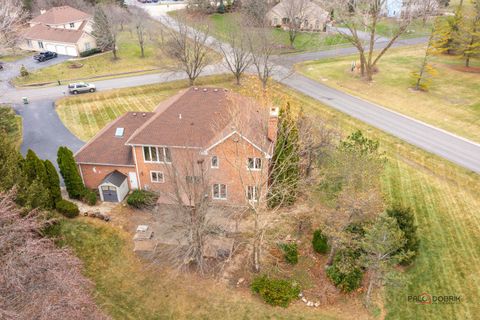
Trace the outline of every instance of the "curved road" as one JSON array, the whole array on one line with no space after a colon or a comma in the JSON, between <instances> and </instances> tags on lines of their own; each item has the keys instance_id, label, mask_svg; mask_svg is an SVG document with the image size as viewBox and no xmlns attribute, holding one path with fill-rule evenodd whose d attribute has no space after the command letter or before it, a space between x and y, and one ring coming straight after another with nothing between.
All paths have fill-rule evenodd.
<instances>
[{"instance_id":1,"label":"curved road","mask_svg":"<svg viewBox=\"0 0 480 320\"><path fill-rule=\"evenodd\" d=\"M333 57L352 53L351 48L341 49L276 58L277 67L275 79L323 103L427 151L449 160L472 171L480 173L480 144L455 135L440 129L340 91L329 87L293 72L290 68L294 63L313 59ZM24 134L25 138L22 151L31 148L44 158L55 160L56 148L61 145L66 145L76 151L83 143L71 134L60 121L53 108L54 99L63 96L65 87L52 87L48 88L19 90L9 89L0 101L14 103L16 109L24 118ZM183 73L163 73L136 76L100 81L96 81L97 89L102 90L130 87L176 80L185 78ZM203 74L216 74L226 72L221 66L215 65L207 68ZM399 42L396 46L420 43L425 39L410 39ZM32 102L28 105L20 105L21 96L28 96ZM381 41L378 46L382 45Z\"/></svg>"}]
</instances>

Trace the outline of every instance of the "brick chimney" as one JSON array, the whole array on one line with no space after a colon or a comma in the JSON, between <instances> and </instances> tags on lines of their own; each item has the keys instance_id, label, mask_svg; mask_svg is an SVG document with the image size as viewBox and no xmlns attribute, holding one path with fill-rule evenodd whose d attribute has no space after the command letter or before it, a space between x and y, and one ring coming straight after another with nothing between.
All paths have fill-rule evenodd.
<instances>
[{"instance_id":1,"label":"brick chimney","mask_svg":"<svg viewBox=\"0 0 480 320\"><path fill-rule=\"evenodd\" d=\"M277 136L278 126L279 108L277 107L271 107L270 110L268 122L267 137L270 141L274 142L276 140Z\"/></svg>"}]
</instances>

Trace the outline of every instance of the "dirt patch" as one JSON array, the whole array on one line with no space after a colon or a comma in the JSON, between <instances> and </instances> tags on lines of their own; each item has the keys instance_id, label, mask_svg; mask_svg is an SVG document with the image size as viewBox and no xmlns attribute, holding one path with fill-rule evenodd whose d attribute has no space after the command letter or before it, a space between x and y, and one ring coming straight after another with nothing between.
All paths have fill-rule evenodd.
<instances>
[{"instance_id":1,"label":"dirt patch","mask_svg":"<svg viewBox=\"0 0 480 320\"><path fill-rule=\"evenodd\" d=\"M451 69L462 72L473 73L480 73L480 67L474 67L472 66L468 67L459 65L449 65L448 67Z\"/></svg>"}]
</instances>

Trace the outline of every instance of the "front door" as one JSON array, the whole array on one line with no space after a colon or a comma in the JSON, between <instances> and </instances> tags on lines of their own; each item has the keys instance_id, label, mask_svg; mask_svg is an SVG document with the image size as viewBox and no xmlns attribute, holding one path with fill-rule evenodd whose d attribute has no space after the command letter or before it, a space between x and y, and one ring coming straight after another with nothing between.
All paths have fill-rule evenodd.
<instances>
[{"instance_id":1,"label":"front door","mask_svg":"<svg viewBox=\"0 0 480 320\"><path fill-rule=\"evenodd\" d=\"M129 178L131 189L138 189L138 185L136 173L134 172L129 172Z\"/></svg>"}]
</instances>

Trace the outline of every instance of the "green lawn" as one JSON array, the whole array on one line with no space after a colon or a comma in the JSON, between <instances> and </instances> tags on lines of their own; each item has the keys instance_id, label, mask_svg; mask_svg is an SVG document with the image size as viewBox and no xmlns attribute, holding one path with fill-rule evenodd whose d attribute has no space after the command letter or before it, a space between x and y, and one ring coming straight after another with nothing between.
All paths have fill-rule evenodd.
<instances>
[{"instance_id":1,"label":"green lawn","mask_svg":"<svg viewBox=\"0 0 480 320\"><path fill-rule=\"evenodd\" d=\"M18 60L28 56L32 56L34 54L31 52L25 51L18 49L16 49L14 53L10 50L5 50L3 54L0 54L0 61L3 62L14 62Z\"/></svg>"},{"instance_id":2,"label":"green lawn","mask_svg":"<svg viewBox=\"0 0 480 320\"><path fill-rule=\"evenodd\" d=\"M302 32L297 35L294 44L294 49L290 45L289 36L288 32L281 29L271 28L270 32L275 45L277 54L321 50L326 50L331 49L332 46L345 45L348 43L344 38L337 34L328 34L321 32ZM221 14L215 13L208 16L208 21L211 27L210 31L214 37L220 40L228 41L228 33L235 28L235 20L239 15L235 13L229 13ZM175 11L170 13L174 17L179 14L183 14L183 11ZM239 33L243 31L238 30Z\"/></svg>"},{"instance_id":3,"label":"green lawn","mask_svg":"<svg viewBox=\"0 0 480 320\"><path fill-rule=\"evenodd\" d=\"M404 114L426 122L480 143L480 73L466 72L457 69L462 67L463 61L455 57L444 56L434 57L431 62L438 72L438 76L433 77L429 92L418 92L411 89L412 85L411 73L418 68L424 51L423 46L415 46L406 48L392 49L378 63L379 73L374 76L374 81L370 83L360 80L357 73L351 73L349 69L353 60L358 60L357 56L346 57L307 62L297 65L296 69L305 75L324 84L363 98ZM473 66L480 67L480 60L474 60Z\"/></svg>"},{"instance_id":4,"label":"green lawn","mask_svg":"<svg viewBox=\"0 0 480 320\"><path fill-rule=\"evenodd\" d=\"M386 203L391 204L400 203L414 208L421 238L420 254L413 266L405 270L404 274L408 282L405 286L389 285L384 292L386 319L476 319L479 311L480 284L480 219L476 213L480 203L480 176L423 151L282 86L277 86L273 91L280 95L286 94L293 104L304 106L305 112L318 115L347 134L358 128L370 137L378 139L388 158L387 166L382 182ZM69 222L69 241L86 263L87 273L97 284L98 301L117 319L141 318L150 319L155 312L164 312L156 317L167 314L171 317L214 318L220 315L229 318L265 318L266 312L279 312L273 318L293 318L297 315L308 319L310 312L302 308L300 314L296 306L285 310L270 309L251 297L249 293L228 290L218 284L213 301L204 302L203 297L210 294L196 296L198 292L188 284L189 276L177 280L178 285L166 284L166 276L149 276L138 271L136 265L132 266L128 251L112 258L102 251L120 252L118 248L109 248L108 241L93 239L113 235L113 231L93 229L81 221ZM85 120L76 130L84 129L86 133L80 136L84 138L100 129L96 119L96 110L106 108L112 111L101 116L105 123L124 111L125 100L128 96L131 110L150 110L159 102L186 85L186 81L139 88L140 94L129 89L107 92L90 96L91 100L83 102L81 97L67 98L59 103L57 110L70 129L75 126L75 118L65 118L63 109L78 110L75 117ZM407 302L407 295L417 295L423 292L438 295L461 295L461 303L453 305L417 305ZM202 79L203 84L235 88L231 78L211 77ZM173 301L163 301L158 295L160 286ZM206 293L210 289L209 282L204 284ZM137 284L147 284L145 289ZM177 291L171 293L172 285ZM224 309L227 304L232 310Z\"/></svg>"},{"instance_id":5,"label":"green lawn","mask_svg":"<svg viewBox=\"0 0 480 320\"><path fill-rule=\"evenodd\" d=\"M404 39L408 38L412 38L428 36L430 34L432 27L432 20L427 20L425 24L423 23L422 19L414 19L411 23L404 34L403 33L400 37ZM398 29L398 24L396 19L386 18L379 22L376 29L378 34L387 37L391 37L395 31L396 33Z\"/></svg>"},{"instance_id":6,"label":"green lawn","mask_svg":"<svg viewBox=\"0 0 480 320\"><path fill-rule=\"evenodd\" d=\"M15 85L24 85L29 84L55 82L58 80L64 81L83 78L88 79L94 77L106 77L111 74L140 71L156 69L156 70L163 69L173 62L167 58L162 54L161 50L152 43L148 42L145 48L145 58L141 57L140 48L136 40L135 34L127 31L120 34L118 46L118 53L119 59L113 61L113 54L109 52L76 61L69 61L65 62L33 72L26 78L19 77L13 80ZM82 64L82 68L72 68L70 67L74 62Z\"/></svg>"}]
</instances>

